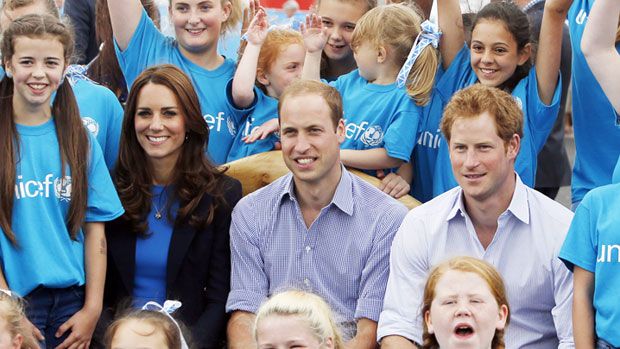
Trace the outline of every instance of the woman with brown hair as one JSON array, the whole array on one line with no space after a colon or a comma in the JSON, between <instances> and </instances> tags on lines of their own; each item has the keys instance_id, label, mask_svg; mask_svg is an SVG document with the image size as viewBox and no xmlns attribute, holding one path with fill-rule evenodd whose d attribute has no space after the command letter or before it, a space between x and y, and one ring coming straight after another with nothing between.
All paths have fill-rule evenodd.
<instances>
[{"instance_id":1,"label":"woman with brown hair","mask_svg":"<svg viewBox=\"0 0 620 349\"><path fill-rule=\"evenodd\" d=\"M201 114L198 98L188 77L172 64L150 67L138 76L128 97L117 165L114 178L119 195L126 210L125 215L107 226L108 250L108 270L104 302L107 307L114 307L124 300L130 300L133 307L140 307L151 300L162 304L166 299L176 299L186 305L179 310L179 318L190 328L193 339L199 348L216 348L225 329L226 320L225 305L230 285L230 261L229 230L231 210L242 195L239 182L225 175L208 160L205 151L209 136L209 128Z\"/></svg>"}]
</instances>

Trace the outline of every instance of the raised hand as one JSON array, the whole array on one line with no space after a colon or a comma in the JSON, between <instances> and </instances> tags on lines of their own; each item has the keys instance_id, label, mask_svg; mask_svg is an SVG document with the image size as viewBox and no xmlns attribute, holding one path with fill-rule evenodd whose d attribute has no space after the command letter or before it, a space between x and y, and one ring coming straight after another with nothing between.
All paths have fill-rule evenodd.
<instances>
[{"instance_id":1,"label":"raised hand","mask_svg":"<svg viewBox=\"0 0 620 349\"><path fill-rule=\"evenodd\" d=\"M306 15L305 25L303 22L300 29L304 39L304 44L308 53L314 53L322 51L329 37L326 31L327 29L323 27L322 21L321 17L314 13Z\"/></svg>"},{"instance_id":2,"label":"raised hand","mask_svg":"<svg viewBox=\"0 0 620 349\"><path fill-rule=\"evenodd\" d=\"M247 30L245 34L246 39L249 44L258 45L262 45L266 38L268 33L269 24L267 19L267 15L262 7L259 7L254 17L250 23Z\"/></svg>"},{"instance_id":3,"label":"raised hand","mask_svg":"<svg viewBox=\"0 0 620 349\"><path fill-rule=\"evenodd\" d=\"M247 31L250 23L256 14L257 10L260 6L259 0L249 0L249 5L243 9L242 17L241 36L240 45L237 53L240 58L243 54L247 45L247 41L244 38Z\"/></svg>"}]
</instances>

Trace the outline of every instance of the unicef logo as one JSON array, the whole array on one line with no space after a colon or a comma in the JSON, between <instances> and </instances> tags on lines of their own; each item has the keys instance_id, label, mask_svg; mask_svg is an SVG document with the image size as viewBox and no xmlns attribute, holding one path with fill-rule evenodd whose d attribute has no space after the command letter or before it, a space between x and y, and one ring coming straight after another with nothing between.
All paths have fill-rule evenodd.
<instances>
[{"instance_id":1,"label":"unicef logo","mask_svg":"<svg viewBox=\"0 0 620 349\"><path fill-rule=\"evenodd\" d=\"M518 97L517 96L513 96L513 98L517 104L520 109L523 110L523 104L522 100Z\"/></svg>"},{"instance_id":2,"label":"unicef logo","mask_svg":"<svg viewBox=\"0 0 620 349\"><path fill-rule=\"evenodd\" d=\"M99 130L99 126L97 122L93 119L89 117L82 117L82 122L86 129L92 134L96 137L98 134Z\"/></svg>"},{"instance_id":3,"label":"unicef logo","mask_svg":"<svg viewBox=\"0 0 620 349\"><path fill-rule=\"evenodd\" d=\"M56 197L62 201L70 201L71 199L72 184L72 180L70 176L66 176L63 178L56 178L54 181L54 188Z\"/></svg>"},{"instance_id":4,"label":"unicef logo","mask_svg":"<svg viewBox=\"0 0 620 349\"><path fill-rule=\"evenodd\" d=\"M368 146L377 146L381 144L383 140L384 133L381 127L377 125L371 126L367 128L360 138L363 143Z\"/></svg>"},{"instance_id":5,"label":"unicef logo","mask_svg":"<svg viewBox=\"0 0 620 349\"><path fill-rule=\"evenodd\" d=\"M237 129L234 121L232 117L228 116L226 121L229 132L232 136L235 136L237 132Z\"/></svg>"}]
</instances>

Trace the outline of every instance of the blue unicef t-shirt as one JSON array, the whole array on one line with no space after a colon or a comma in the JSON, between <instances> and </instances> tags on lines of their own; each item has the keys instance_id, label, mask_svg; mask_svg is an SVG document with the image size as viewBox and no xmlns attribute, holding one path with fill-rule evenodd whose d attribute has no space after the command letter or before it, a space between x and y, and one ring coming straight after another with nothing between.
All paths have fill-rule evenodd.
<instances>
[{"instance_id":1,"label":"blue unicef t-shirt","mask_svg":"<svg viewBox=\"0 0 620 349\"><path fill-rule=\"evenodd\" d=\"M120 103L112 91L107 88L96 83L81 74L70 75L69 80L71 80L73 90L82 120L84 125L90 133L94 135L102 150L106 164L111 173L113 169L118 155L118 150L124 112ZM5 77L4 69L0 66L0 81Z\"/></svg>"},{"instance_id":2,"label":"blue unicef t-shirt","mask_svg":"<svg viewBox=\"0 0 620 349\"><path fill-rule=\"evenodd\" d=\"M520 150L515 163L515 169L525 184L533 188L536 175L537 155L542 148L552 128L559 109L561 83L558 71L558 81L551 104L546 106L539 98L538 87L535 67L533 67L527 76L518 82L512 92L513 97L523 112L524 120ZM470 52L468 47L464 46L446 71L441 77L432 93L439 96L432 96L431 103L441 103L440 107L433 105L427 106L422 124L425 128L420 130L420 135L436 134L442 114L426 114L432 112L437 113L444 108L451 98L457 91L477 83L478 79L470 64ZM431 159L435 156L435 163L420 164L420 166L434 166L432 181L433 197L437 196L458 185L454 178L449 156L449 148L445 139L442 134L441 139L434 138L419 147L418 151L436 152L436 155L427 155L421 158ZM414 178L419 178L419 174L414 172Z\"/></svg>"},{"instance_id":3,"label":"blue unicef t-shirt","mask_svg":"<svg viewBox=\"0 0 620 349\"><path fill-rule=\"evenodd\" d=\"M97 84L88 79L75 78L73 86L75 96L83 123L88 131L95 136L102 150L106 165L111 172L117 160L124 113L122 106L112 91L105 87Z\"/></svg>"},{"instance_id":4,"label":"blue unicef t-shirt","mask_svg":"<svg viewBox=\"0 0 620 349\"><path fill-rule=\"evenodd\" d=\"M581 41L587 21L587 17L595 0L574 0L567 16L572 47L572 112L576 152L572 180L572 203L579 202L590 189L611 183L611 176L620 152L620 117L616 112L593 75L586 61L581 48ZM616 44L616 49L620 54L620 44Z\"/></svg>"},{"instance_id":5,"label":"blue unicef t-shirt","mask_svg":"<svg viewBox=\"0 0 620 349\"><path fill-rule=\"evenodd\" d=\"M618 302L618 291L620 287L620 228L620 217L618 213L620 209L620 182L593 189L585 196L576 211L559 256L571 270L575 265L594 274L594 285L593 304L595 311L595 327L597 336L615 347L620 347L620 302Z\"/></svg>"},{"instance_id":6,"label":"blue unicef t-shirt","mask_svg":"<svg viewBox=\"0 0 620 349\"><path fill-rule=\"evenodd\" d=\"M233 76L235 69L235 64L231 59L226 59L223 64L213 70L207 70L193 63L183 56L178 47L177 42L161 33L155 26L144 10L141 19L126 49L121 52L115 42L115 48L118 60L129 88L140 73L148 67L159 64L174 64L187 74L192 81L200 101L202 113L210 129L208 148L208 153L212 161L216 164L221 164L225 162L231 145L237 132L238 125L242 124L242 120L235 120L228 109L226 101L226 84Z\"/></svg>"},{"instance_id":7,"label":"blue unicef t-shirt","mask_svg":"<svg viewBox=\"0 0 620 349\"><path fill-rule=\"evenodd\" d=\"M408 162L415 143L415 139L421 114L421 110L409 96L405 88L398 88L395 83L387 85L381 85L370 83L362 77L357 69L347 74L341 76L335 81L329 83L339 91L342 97L345 123L345 140L341 145L342 149L364 150L376 148L385 148L389 156Z\"/></svg>"},{"instance_id":8,"label":"blue unicef t-shirt","mask_svg":"<svg viewBox=\"0 0 620 349\"><path fill-rule=\"evenodd\" d=\"M232 97L232 79L227 86L227 102L232 113L236 114L235 119L246 120L238 132L232 145L227 158L227 163L241 158L256 154L273 150L279 139L275 133L262 140L258 140L252 143L245 143L243 139L261 125L268 121L278 117L278 100L267 95L263 91L256 87L254 88L255 100L251 106L245 109L238 109L234 104Z\"/></svg>"},{"instance_id":9,"label":"blue unicef t-shirt","mask_svg":"<svg viewBox=\"0 0 620 349\"><path fill-rule=\"evenodd\" d=\"M414 174L410 194L421 202L425 202L433 199L433 183L435 167L439 147L446 142L441 132L440 125L444 107L451 96L445 101L437 89L437 83L442 77L445 71L440 64L435 77L436 83L431 94L430 101L422 108L422 117L420 121L416 144L413 150L412 157L413 172Z\"/></svg>"},{"instance_id":10,"label":"blue unicef t-shirt","mask_svg":"<svg viewBox=\"0 0 620 349\"><path fill-rule=\"evenodd\" d=\"M11 289L24 296L39 286L54 288L63 288L85 284L84 246L84 232L79 233L76 241L71 240L67 227L67 218L71 195L71 178L68 168L62 179L60 154L54 121L51 119L43 124L36 126L16 125L20 143L19 161L16 167L16 180L12 224L19 246L13 246L0 229L0 254L4 275ZM123 209L104 162L100 147L89 133L90 148L88 170L88 195L85 222L101 222L113 220L123 214Z\"/></svg>"}]
</instances>

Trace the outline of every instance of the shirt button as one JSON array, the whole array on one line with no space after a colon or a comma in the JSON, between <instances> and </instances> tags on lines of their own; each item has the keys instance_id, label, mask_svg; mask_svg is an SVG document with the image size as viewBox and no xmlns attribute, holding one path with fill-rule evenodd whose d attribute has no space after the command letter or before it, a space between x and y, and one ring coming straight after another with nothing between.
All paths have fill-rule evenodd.
<instances>
[{"instance_id":1,"label":"shirt button","mask_svg":"<svg viewBox=\"0 0 620 349\"><path fill-rule=\"evenodd\" d=\"M307 286L311 285L310 284L310 282L308 278L305 278L304 280L304 284Z\"/></svg>"},{"instance_id":2,"label":"shirt button","mask_svg":"<svg viewBox=\"0 0 620 349\"><path fill-rule=\"evenodd\" d=\"M310 246L306 246L305 248L306 252L310 252L311 248Z\"/></svg>"}]
</instances>

